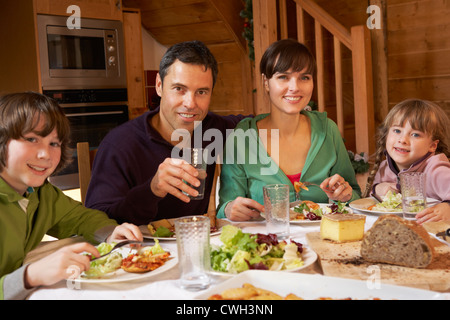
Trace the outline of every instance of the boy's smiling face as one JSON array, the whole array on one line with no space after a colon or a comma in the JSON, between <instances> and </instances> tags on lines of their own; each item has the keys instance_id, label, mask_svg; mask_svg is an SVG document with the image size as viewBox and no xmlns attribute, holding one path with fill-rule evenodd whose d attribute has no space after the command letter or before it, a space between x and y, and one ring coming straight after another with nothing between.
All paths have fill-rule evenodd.
<instances>
[{"instance_id":1,"label":"boy's smiling face","mask_svg":"<svg viewBox=\"0 0 450 320\"><path fill-rule=\"evenodd\" d=\"M23 138L10 140L7 145L7 154L6 165L0 176L14 189L20 194L24 194L28 187L40 187L45 181L54 171L60 162L61 156L61 144L55 128L47 137L42 137L37 134L44 126L46 120L45 117L41 117L34 131L26 133Z\"/></svg>"}]
</instances>

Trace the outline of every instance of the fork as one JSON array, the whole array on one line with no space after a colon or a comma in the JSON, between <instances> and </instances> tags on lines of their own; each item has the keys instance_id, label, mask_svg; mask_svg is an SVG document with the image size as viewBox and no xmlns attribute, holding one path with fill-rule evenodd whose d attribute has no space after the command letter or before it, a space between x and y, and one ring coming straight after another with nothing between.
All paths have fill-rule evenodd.
<instances>
[{"instance_id":1,"label":"fork","mask_svg":"<svg viewBox=\"0 0 450 320\"><path fill-rule=\"evenodd\" d=\"M121 242L120 242L113 247L109 252L91 260L91 262L102 258L110 254L117 249L130 244L141 244L139 245L148 244L154 244L154 242L142 241L130 240L126 240Z\"/></svg>"},{"instance_id":2,"label":"fork","mask_svg":"<svg viewBox=\"0 0 450 320\"><path fill-rule=\"evenodd\" d=\"M307 187L310 186L315 186L320 188L320 185L310 182L306 182L302 183L302 184ZM300 188L299 192L296 192L296 200L300 200L300 196L299 193L300 193L302 188ZM327 188L326 189L326 190L331 192L333 191Z\"/></svg>"}]
</instances>

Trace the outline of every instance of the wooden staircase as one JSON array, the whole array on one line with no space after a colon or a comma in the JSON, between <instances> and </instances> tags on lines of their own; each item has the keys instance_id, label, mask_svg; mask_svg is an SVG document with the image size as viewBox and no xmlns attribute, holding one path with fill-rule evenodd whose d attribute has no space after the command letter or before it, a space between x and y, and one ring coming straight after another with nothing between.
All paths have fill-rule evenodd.
<instances>
[{"instance_id":1,"label":"wooden staircase","mask_svg":"<svg viewBox=\"0 0 450 320\"><path fill-rule=\"evenodd\" d=\"M236 114L240 113L249 114L253 113L252 75L251 64L247 56L247 45L242 36L244 21L240 16L240 11L245 7L242 0L151 0L122 0L123 6L140 9L141 14L142 26L161 44L168 47L179 42L197 40L204 42L215 56L219 66L219 73L211 104L210 110L220 114Z\"/></svg>"}]
</instances>

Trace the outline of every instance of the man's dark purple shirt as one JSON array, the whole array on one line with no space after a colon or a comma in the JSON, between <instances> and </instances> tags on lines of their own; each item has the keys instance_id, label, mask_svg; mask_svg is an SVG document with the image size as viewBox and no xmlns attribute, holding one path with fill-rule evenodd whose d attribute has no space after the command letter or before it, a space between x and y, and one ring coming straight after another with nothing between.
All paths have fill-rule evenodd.
<instances>
[{"instance_id":1,"label":"man's dark purple shirt","mask_svg":"<svg viewBox=\"0 0 450 320\"><path fill-rule=\"evenodd\" d=\"M147 224L151 221L167 218L173 218L182 216L206 214L212 187L215 168L215 162L208 165L204 200L192 200L188 204L169 194L163 198L154 195L150 187L150 183L157 171L160 164L167 158L171 157L173 145L163 139L159 133L149 124L152 117L159 112L159 108L153 111L148 112L114 129L103 139L96 154L86 200L86 206L106 212L110 218L114 219L119 223L128 222L138 225ZM241 115L220 116L209 112L203 121L201 126L203 138L207 129L216 129L215 133L220 132L224 140L219 144L224 145L228 129L234 129L236 124L245 117ZM204 148L209 145L212 141L201 141Z\"/></svg>"}]
</instances>

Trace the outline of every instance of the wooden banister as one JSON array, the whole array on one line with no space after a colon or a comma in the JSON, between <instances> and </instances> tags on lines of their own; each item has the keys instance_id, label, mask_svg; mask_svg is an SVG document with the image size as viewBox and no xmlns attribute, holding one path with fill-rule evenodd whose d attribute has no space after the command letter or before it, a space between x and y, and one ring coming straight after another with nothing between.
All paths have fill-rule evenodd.
<instances>
[{"instance_id":1,"label":"wooden banister","mask_svg":"<svg viewBox=\"0 0 450 320\"><path fill-rule=\"evenodd\" d=\"M326 29L335 36L347 47L352 51L352 41L350 32L315 2L311 0L294 0L298 5L310 15Z\"/></svg>"}]
</instances>

